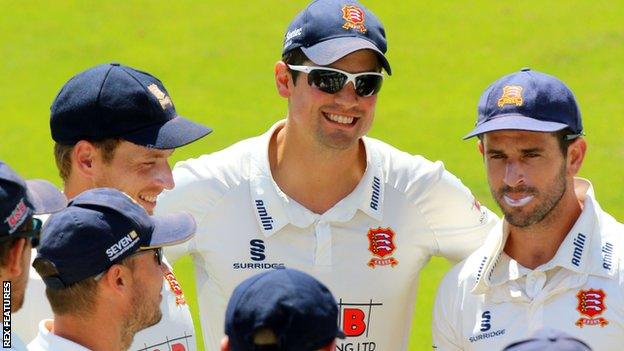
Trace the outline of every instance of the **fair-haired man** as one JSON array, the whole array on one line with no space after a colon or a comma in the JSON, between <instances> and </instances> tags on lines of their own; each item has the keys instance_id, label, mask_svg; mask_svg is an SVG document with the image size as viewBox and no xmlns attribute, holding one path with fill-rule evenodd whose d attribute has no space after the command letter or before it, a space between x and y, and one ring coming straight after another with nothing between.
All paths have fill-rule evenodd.
<instances>
[{"instance_id":1,"label":"fair-haired man","mask_svg":"<svg viewBox=\"0 0 624 351\"><path fill-rule=\"evenodd\" d=\"M581 340L596 351L620 350L624 339L624 274L622 262L624 255L623 239L624 226L600 208L590 181L576 177L583 163L587 147L583 134L581 115L573 93L563 82L552 76L527 69L499 78L487 88L480 98L476 128L466 138L479 136L478 149L483 156L489 185L493 196L504 215L504 221L492 230L485 244L447 274L439 288L434 310L433 325L433 341L438 350L498 350L515 341L529 337L535 330L545 327L556 328Z\"/></svg>"},{"instance_id":2,"label":"fair-haired man","mask_svg":"<svg viewBox=\"0 0 624 351\"><path fill-rule=\"evenodd\" d=\"M309 273L329 287L339 300L339 322L347 337L337 343L337 350L406 350L410 330L419 272L433 254L459 261L478 246L497 218L477 203L467 188L439 163L402 152L385 143L365 136L373 122L377 100L385 72L390 75L391 67L385 55L387 47L384 27L374 14L356 0L318 0L312 2L294 18L286 31L281 60L276 63L274 73L277 91L287 102L287 118L276 123L263 135L240 142L222 151L178 164L174 170L176 189L164 192L156 209L156 214L182 209L194 214L199 227L196 239L168 253L172 259L191 252L194 261L201 321L207 349L214 350L219 347L226 303L235 286L249 276L267 269L290 267Z\"/></svg>"},{"instance_id":3,"label":"fair-haired man","mask_svg":"<svg viewBox=\"0 0 624 351\"><path fill-rule=\"evenodd\" d=\"M61 210L66 206L66 200L62 193L47 181L37 180L31 180L25 181L8 166L0 160L0 279L3 283L3 298L8 300L8 310L3 310L3 331L6 332L8 327L9 334L3 334L2 349L9 349L19 351L25 350L25 346L17 333L17 329L11 323L13 314L20 310L24 303L25 290L28 283L31 249L38 246L42 222L32 216L38 214L45 214Z\"/></svg>"},{"instance_id":4,"label":"fair-haired man","mask_svg":"<svg viewBox=\"0 0 624 351\"><path fill-rule=\"evenodd\" d=\"M158 194L165 189L172 189L174 184L168 160L175 148L188 144L208 134L210 129L179 116L170 96L160 80L148 73L116 63L96 66L74 76L63 86L52 104L50 123L52 137L55 142L54 152L57 165L63 182L65 195L70 199L89 189L99 187L113 187L126 193L152 214ZM164 280L162 309L164 314L161 323L138 333L131 350L149 350L170 347L180 350L194 350L196 342L192 319L181 289L172 271L163 272ZM35 322L52 315L47 302L38 299L41 303L27 306L25 313L16 323L32 338L36 333ZM27 294L34 298L43 294L44 286L37 274L33 273Z\"/></svg>"},{"instance_id":5,"label":"fair-haired man","mask_svg":"<svg viewBox=\"0 0 624 351\"><path fill-rule=\"evenodd\" d=\"M111 188L99 188L83 192L72 200L67 208L51 216L43 229L40 246L33 266L46 284L46 295L54 313L54 320L40 320L38 336L27 346L30 351L65 350L124 351L129 348L136 332L159 322L162 316L160 305L162 298L162 247L181 243L191 238L195 232L195 224L191 214L181 213L150 217L142 207L126 194Z\"/></svg>"},{"instance_id":6,"label":"fair-haired man","mask_svg":"<svg viewBox=\"0 0 624 351\"><path fill-rule=\"evenodd\" d=\"M262 350L285 351L289 350L310 351L332 351L336 349L336 338L344 339L344 334L336 325L338 314L337 302L327 287L311 276L301 271L285 268L261 273L244 280L235 289L229 301L226 312L225 329L226 334L221 343L221 351L247 351Z\"/></svg>"}]
</instances>

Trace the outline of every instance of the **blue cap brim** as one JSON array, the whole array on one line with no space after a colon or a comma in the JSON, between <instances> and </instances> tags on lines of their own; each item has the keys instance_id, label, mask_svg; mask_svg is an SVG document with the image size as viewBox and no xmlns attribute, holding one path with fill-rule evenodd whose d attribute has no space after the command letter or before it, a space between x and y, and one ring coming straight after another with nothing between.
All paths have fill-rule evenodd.
<instances>
[{"instance_id":1,"label":"blue cap brim","mask_svg":"<svg viewBox=\"0 0 624 351\"><path fill-rule=\"evenodd\" d=\"M391 76L391 69L388 61L382 52L371 42L365 39L354 37L341 37L323 41L309 47L301 47L302 50L307 57L313 62L318 65L328 65L333 63L345 56L358 50L369 49L375 51L380 59L382 66L387 73Z\"/></svg>"},{"instance_id":2,"label":"blue cap brim","mask_svg":"<svg viewBox=\"0 0 624 351\"><path fill-rule=\"evenodd\" d=\"M184 212L178 212L167 214L150 216L154 224L154 229L151 236L150 242L146 245L141 246L142 249L156 248L160 247L176 245L189 240L194 236L196 229L196 224L191 214Z\"/></svg>"},{"instance_id":3,"label":"blue cap brim","mask_svg":"<svg viewBox=\"0 0 624 351\"><path fill-rule=\"evenodd\" d=\"M500 116L479 125L463 138L465 140L484 133L501 130L518 130L542 132L554 132L562 130L568 127L568 125L562 123L546 121L542 121L521 115L516 114Z\"/></svg>"},{"instance_id":4,"label":"blue cap brim","mask_svg":"<svg viewBox=\"0 0 624 351\"><path fill-rule=\"evenodd\" d=\"M26 180L28 198L33 207L34 214L45 214L57 212L63 209L67 206L67 200L64 194L59 191L54 185L47 181L43 180Z\"/></svg>"},{"instance_id":5,"label":"blue cap brim","mask_svg":"<svg viewBox=\"0 0 624 351\"><path fill-rule=\"evenodd\" d=\"M203 137L212 132L212 129L179 116L178 116L162 124L153 125L139 130L135 132L119 136L123 139L131 142L135 144L158 149L172 149L186 145Z\"/></svg>"}]
</instances>

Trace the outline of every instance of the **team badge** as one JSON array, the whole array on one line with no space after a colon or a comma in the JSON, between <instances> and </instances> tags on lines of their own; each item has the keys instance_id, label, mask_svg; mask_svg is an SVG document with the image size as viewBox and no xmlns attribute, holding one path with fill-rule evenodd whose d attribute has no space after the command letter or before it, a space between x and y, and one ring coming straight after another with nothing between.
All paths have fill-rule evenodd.
<instances>
[{"instance_id":1,"label":"team badge","mask_svg":"<svg viewBox=\"0 0 624 351\"><path fill-rule=\"evenodd\" d=\"M185 296L184 295L182 289L175 276L171 270L167 270L164 275L165 280L167 281L172 292L174 293L177 305L182 305L186 304Z\"/></svg>"},{"instance_id":2,"label":"team badge","mask_svg":"<svg viewBox=\"0 0 624 351\"><path fill-rule=\"evenodd\" d=\"M588 290L580 290L576 296L578 300L578 305L576 309L580 312L582 316L586 316L590 318L581 317L576 321L575 325L581 328L585 326L592 326L599 325L600 327L604 327L610 323L602 317L594 318L602 314L607 308L605 304L605 299L606 295L602 289L590 289Z\"/></svg>"},{"instance_id":3,"label":"team badge","mask_svg":"<svg viewBox=\"0 0 624 351\"><path fill-rule=\"evenodd\" d=\"M342 14L343 18L346 22L343 24L342 28L347 30L350 29L354 29L358 30L362 33L365 33L367 30L364 24L365 18L365 14L363 10L356 6L352 5L345 5L342 9Z\"/></svg>"},{"instance_id":4,"label":"team badge","mask_svg":"<svg viewBox=\"0 0 624 351\"><path fill-rule=\"evenodd\" d=\"M8 217L3 221L8 224L9 228L9 234L11 234L20 226L21 226L30 213L30 209L26 205L23 198L22 198Z\"/></svg>"},{"instance_id":5,"label":"team badge","mask_svg":"<svg viewBox=\"0 0 624 351\"><path fill-rule=\"evenodd\" d=\"M378 258L371 258L367 265L372 268L376 266L385 266L390 265L392 268L398 264L398 260L392 257L390 257L396 248L394 242L395 233L389 228L383 228L379 227L376 229L369 229L367 236L369 240L369 251Z\"/></svg>"},{"instance_id":6,"label":"team badge","mask_svg":"<svg viewBox=\"0 0 624 351\"><path fill-rule=\"evenodd\" d=\"M168 107L172 107L172 103L170 98L163 92L160 89L156 84L152 84L147 87L150 92L157 98L163 110L164 110Z\"/></svg>"},{"instance_id":7,"label":"team badge","mask_svg":"<svg viewBox=\"0 0 624 351\"><path fill-rule=\"evenodd\" d=\"M503 106L508 105L523 106L523 99L522 95L523 87L519 86L512 85L510 86L503 86L503 95L498 99L497 105L502 108Z\"/></svg>"}]
</instances>

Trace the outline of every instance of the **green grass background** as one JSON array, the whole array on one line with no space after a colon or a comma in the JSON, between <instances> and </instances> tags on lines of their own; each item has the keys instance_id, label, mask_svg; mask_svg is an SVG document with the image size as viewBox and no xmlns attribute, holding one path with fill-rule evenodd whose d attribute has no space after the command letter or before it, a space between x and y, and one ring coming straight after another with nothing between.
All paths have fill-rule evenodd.
<instances>
[{"instance_id":1,"label":"green grass background","mask_svg":"<svg viewBox=\"0 0 624 351\"><path fill-rule=\"evenodd\" d=\"M171 158L175 161L218 150L240 139L259 134L285 115L286 102L275 93L272 67L280 55L281 40L288 22L308 2L300 0L214 1L22 1L0 0L0 67L0 157L25 177L47 178L60 185L54 164L48 126L49 106L62 84L77 72L100 63L118 61L153 73L165 83L180 114L213 127L216 131L208 137L178 150ZM395 74L386 80L379 99L375 123L370 134L407 151L445 161L446 167L460 177L488 207L493 208L475 142L459 140L475 122L477 98L489 83L502 75L526 66L556 75L568 83L577 96L583 113L589 149L581 175L591 178L602 206L621 220L624 216L624 179L622 175L624 154L624 1L521 0L517 1L456 1L370 0L365 2L384 22L389 40L389 59ZM436 285L449 264L435 258L422 273L409 350L430 349L430 313ZM189 259L184 259L175 266L196 311L192 270Z\"/></svg>"}]
</instances>

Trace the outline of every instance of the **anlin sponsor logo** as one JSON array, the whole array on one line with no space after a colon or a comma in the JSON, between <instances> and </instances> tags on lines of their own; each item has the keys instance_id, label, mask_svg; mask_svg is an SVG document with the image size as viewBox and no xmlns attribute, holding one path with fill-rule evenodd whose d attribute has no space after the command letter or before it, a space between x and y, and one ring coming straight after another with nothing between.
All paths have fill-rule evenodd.
<instances>
[{"instance_id":1,"label":"anlin sponsor logo","mask_svg":"<svg viewBox=\"0 0 624 351\"><path fill-rule=\"evenodd\" d=\"M613 244L609 242L606 242L601 251L602 251L603 255L603 268L609 270L613 269L612 268Z\"/></svg>"},{"instance_id":2,"label":"anlin sponsor logo","mask_svg":"<svg viewBox=\"0 0 624 351\"><path fill-rule=\"evenodd\" d=\"M265 206L263 200L255 200L255 202L256 208L262 224L263 229L266 230L272 230L273 228L273 217L269 216Z\"/></svg>"},{"instance_id":3,"label":"anlin sponsor logo","mask_svg":"<svg viewBox=\"0 0 624 351\"><path fill-rule=\"evenodd\" d=\"M11 348L11 342L12 344L11 335L11 326L12 322L11 313L11 281L3 281L3 322L2 326L3 340L3 348Z\"/></svg>"},{"instance_id":4,"label":"anlin sponsor logo","mask_svg":"<svg viewBox=\"0 0 624 351\"><path fill-rule=\"evenodd\" d=\"M372 195L370 205L371 209L378 210L380 197L381 189L381 182L379 178L374 176L373 181L372 190Z\"/></svg>"},{"instance_id":5,"label":"anlin sponsor logo","mask_svg":"<svg viewBox=\"0 0 624 351\"><path fill-rule=\"evenodd\" d=\"M580 263L582 255L584 248L586 236L582 233L578 233L577 237L573 240L574 249L571 261L572 264L578 267L580 266Z\"/></svg>"},{"instance_id":6,"label":"anlin sponsor logo","mask_svg":"<svg viewBox=\"0 0 624 351\"><path fill-rule=\"evenodd\" d=\"M370 300L366 303L354 303L344 302L341 298L338 305L339 309L339 325L344 332L347 339L341 343L339 339L336 349L338 351L372 351L376 350L376 343L373 341L360 341L352 342L348 338L357 337L369 337L370 326L374 323L372 317L374 309L379 308L384 304Z\"/></svg>"}]
</instances>

